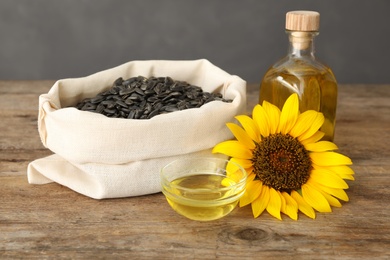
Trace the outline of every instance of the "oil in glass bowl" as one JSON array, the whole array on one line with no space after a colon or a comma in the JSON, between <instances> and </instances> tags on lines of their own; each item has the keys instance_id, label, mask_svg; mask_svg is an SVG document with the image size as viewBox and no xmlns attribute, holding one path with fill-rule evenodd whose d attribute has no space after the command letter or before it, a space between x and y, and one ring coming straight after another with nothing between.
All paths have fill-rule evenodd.
<instances>
[{"instance_id":1,"label":"oil in glass bowl","mask_svg":"<svg viewBox=\"0 0 390 260\"><path fill-rule=\"evenodd\" d=\"M162 169L161 174L162 191L171 207L178 213L190 219L200 221L208 221L218 219L223 217L230 213L236 206L240 198L245 191L246 173L244 169L239 165L233 166L226 159L212 158L196 158L174 161ZM228 163L230 164L230 169L234 169L234 172L229 172L227 167Z\"/></svg>"}]
</instances>

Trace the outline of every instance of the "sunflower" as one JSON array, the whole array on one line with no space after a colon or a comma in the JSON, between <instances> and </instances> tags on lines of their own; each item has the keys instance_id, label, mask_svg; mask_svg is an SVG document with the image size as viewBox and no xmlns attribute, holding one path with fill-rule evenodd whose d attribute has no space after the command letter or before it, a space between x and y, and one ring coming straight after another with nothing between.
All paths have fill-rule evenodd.
<instances>
[{"instance_id":1,"label":"sunflower","mask_svg":"<svg viewBox=\"0 0 390 260\"><path fill-rule=\"evenodd\" d=\"M282 212L292 219L297 220L299 211L311 218L315 219L315 210L319 212L332 212L331 207L342 207L339 200L346 201L350 200L345 191L348 187L346 180L354 180L353 171L349 166L353 162L346 156L334 151L339 148L331 141L320 141L325 134L319 130L325 121L322 113L311 110L300 113L298 95L293 93L286 101L281 111L274 105L264 101L262 105L256 105L253 110L252 118L246 115L235 116L241 126L231 123L226 124L237 140L223 141L214 147L213 153L221 153L230 157L230 161L237 163L244 167L248 174L246 191L239 203L240 207L251 204L253 214L256 219L264 210L280 220ZM234 179L235 164L231 163L228 170Z\"/></svg>"}]
</instances>

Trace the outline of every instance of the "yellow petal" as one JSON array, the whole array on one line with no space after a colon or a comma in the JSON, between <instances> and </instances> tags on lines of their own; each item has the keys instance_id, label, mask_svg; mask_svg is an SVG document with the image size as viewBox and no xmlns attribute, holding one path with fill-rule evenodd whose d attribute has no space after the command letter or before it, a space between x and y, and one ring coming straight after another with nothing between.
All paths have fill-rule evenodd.
<instances>
[{"instance_id":1,"label":"yellow petal","mask_svg":"<svg viewBox=\"0 0 390 260\"><path fill-rule=\"evenodd\" d=\"M263 107L259 105L256 105L253 110L252 114L254 122L256 123L259 129L261 136L266 137L270 135L269 126L269 121L268 116L265 111Z\"/></svg>"},{"instance_id":2,"label":"yellow petal","mask_svg":"<svg viewBox=\"0 0 390 260\"><path fill-rule=\"evenodd\" d=\"M285 206L284 213L288 215L291 219L296 220L298 219L298 204L288 193L284 192L281 193L284 199L286 204Z\"/></svg>"},{"instance_id":3,"label":"yellow petal","mask_svg":"<svg viewBox=\"0 0 390 260\"><path fill-rule=\"evenodd\" d=\"M268 116L269 130L270 134L274 134L277 133L278 128L280 119L280 114L281 112L278 107L264 100L262 105L264 109Z\"/></svg>"},{"instance_id":4,"label":"yellow petal","mask_svg":"<svg viewBox=\"0 0 390 260\"><path fill-rule=\"evenodd\" d=\"M235 173L236 172L241 169L239 165L235 163L232 159L233 159L235 158L231 158L228 162L226 167L227 175L231 175Z\"/></svg>"},{"instance_id":5,"label":"yellow petal","mask_svg":"<svg viewBox=\"0 0 390 260\"><path fill-rule=\"evenodd\" d=\"M290 135L294 137L298 137L307 131L311 127L317 116L318 112L313 110L308 110L299 115L296 123L293 127L289 133Z\"/></svg>"},{"instance_id":6,"label":"yellow petal","mask_svg":"<svg viewBox=\"0 0 390 260\"><path fill-rule=\"evenodd\" d=\"M244 168L247 174L247 183L248 181L249 176L253 174L253 167L249 167L251 168ZM237 159L236 157L235 159Z\"/></svg>"},{"instance_id":7,"label":"yellow petal","mask_svg":"<svg viewBox=\"0 0 390 260\"><path fill-rule=\"evenodd\" d=\"M341 178L347 180L353 180L351 181L355 180L354 176L352 175L340 174L336 174Z\"/></svg>"},{"instance_id":8,"label":"yellow petal","mask_svg":"<svg viewBox=\"0 0 390 260\"><path fill-rule=\"evenodd\" d=\"M339 200L336 198L321 190L319 190L323 196L324 196L331 206L338 207L342 207L342 206Z\"/></svg>"},{"instance_id":9,"label":"yellow petal","mask_svg":"<svg viewBox=\"0 0 390 260\"><path fill-rule=\"evenodd\" d=\"M313 219L315 218L315 212L311 206L304 200L298 192L294 191L291 192L291 197L296 201L298 205L298 209L307 216Z\"/></svg>"},{"instance_id":10,"label":"yellow petal","mask_svg":"<svg viewBox=\"0 0 390 260\"><path fill-rule=\"evenodd\" d=\"M260 181L253 181L246 184L246 191L245 193L240 200L239 204L241 208L242 207L245 206L253 202L256 198L260 196L261 192L262 185Z\"/></svg>"},{"instance_id":11,"label":"yellow petal","mask_svg":"<svg viewBox=\"0 0 390 260\"><path fill-rule=\"evenodd\" d=\"M299 113L299 101L298 96L295 92L287 99L282 109L280 119L279 125L279 129L282 134L286 134L289 133L292 128L295 124L297 120Z\"/></svg>"},{"instance_id":12,"label":"yellow petal","mask_svg":"<svg viewBox=\"0 0 390 260\"><path fill-rule=\"evenodd\" d=\"M281 200L281 212L286 214L286 201L284 197L280 191L276 191L279 193Z\"/></svg>"},{"instance_id":13,"label":"yellow petal","mask_svg":"<svg viewBox=\"0 0 390 260\"><path fill-rule=\"evenodd\" d=\"M228 162L226 168L226 176L237 183L246 175L246 178L248 173L247 172L241 165L236 162L236 158L231 158Z\"/></svg>"},{"instance_id":14,"label":"yellow petal","mask_svg":"<svg viewBox=\"0 0 390 260\"><path fill-rule=\"evenodd\" d=\"M328 170L324 169L313 169L311 172L310 177L313 181L325 186L333 188L346 189L348 188L348 184L341 178L332 172Z\"/></svg>"},{"instance_id":15,"label":"yellow petal","mask_svg":"<svg viewBox=\"0 0 390 260\"><path fill-rule=\"evenodd\" d=\"M270 194L268 186L263 185L262 188L260 196L252 202L252 212L254 216L254 218L256 218L264 211L268 204L270 198Z\"/></svg>"},{"instance_id":16,"label":"yellow petal","mask_svg":"<svg viewBox=\"0 0 390 260\"><path fill-rule=\"evenodd\" d=\"M232 158L229 160L235 163L240 165L247 170L249 170L247 169L253 166L253 165L251 161L252 160L237 158Z\"/></svg>"},{"instance_id":17,"label":"yellow petal","mask_svg":"<svg viewBox=\"0 0 390 260\"><path fill-rule=\"evenodd\" d=\"M248 173L247 179L247 183L248 183L254 180L256 176L254 173L250 172L251 173Z\"/></svg>"},{"instance_id":18,"label":"yellow petal","mask_svg":"<svg viewBox=\"0 0 390 260\"><path fill-rule=\"evenodd\" d=\"M341 165L339 166L329 166L325 168L329 170L330 170L338 174L340 173L344 174L353 175L354 173L354 172L351 167L345 165Z\"/></svg>"},{"instance_id":19,"label":"yellow petal","mask_svg":"<svg viewBox=\"0 0 390 260\"><path fill-rule=\"evenodd\" d=\"M311 137L304 140L300 140L299 136L298 139L301 143L302 145L306 145L306 144L318 142L325 134L323 132L319 131L316 132L316 133L311 136Z\"/></svg>"},{"instance_id":20,"label":"yellow petal","mask_svg":"<svg viewBox=\"0 0 390 260\"><path fill-rule=\"evenodd\" d=\"M239 115L235 117L240 123L252 140L253 140L258 143L260 142L260 132L256 124L253 119L246 115Z\"/></svg>"},{"instance_id":21,"label":"yellow petal","mask_svg":"<svg viewBox=\"0 0 390 260\"><path fill-rule=\"evenodd\" d=\"M332 211L330 206L328 202L324 196L316 189L312 186L307 183L302 185L302 194L304 199L309 205L315 209L320 212L330 212Z\"/></svg>"},{"instance_id":22,"label":"yellow petal","mask_svg":"<svg viewBox=\"0 0 390 260\"><path fill-rule=\"evenodd\" d=\"M237 140L245 146L252 150L255 148L255 144L248 134L244 129L237 125L232 123L226 123L227 126L233 134Z\"/></svg>"},{"instance_id":23,"label":"yellow petal","mask_svg":"<svg viewBox=\"0 0 390 260\"><path fill-rule=\"evenodd\" d=\"M321 167L314 164L313 163L313 167L316 168L321 168L329 170L338 175L340 178L350 180L354 180L353 174L354 176L354 171L348 166L344 165L336 166L330 166L326 167L322 166Z\"/></svg>"},{"instance_id":24,"label":"yellow petal","mask_svg":"<svg viewBox=\"0 0 390 260\"><path fill-rule=\"evenodd\" d=\"M336 150L339 148L333 142L325 141L319 141L321 142L311 143L304 145L306 150L314 152L322 152Z\"/></svg>"},{"instance_id":25,"label":"yellow petal","mask_svg":"<svg viewBox=\"0 0 390 260\"><path fill-rule=\"evenodd\" d=\"M266 209L268 212L270 214L276 218L277 218L282 221L281 216L281 206L282 204L280 195L275 189L271 188L270 187L269 192L270 196L268 204L266 208Z\"/></svg>"},{"instance_id":26,"label":"yellow petal","mask_svg":"<svg viewBox=\"0 0 390 260\"><path fill-rule=\"evenodd\" d=\"M239 142L235 140L229 140L220 143L215 146L212 151L214 153L220 153L233 157L244 159L248 159L252 158L252 152L246 147Z\"/></svg>"},{"instance_id":27,"label":"yellow petal","mask_svg":"<svg viewBox=\"0 0 390 260\"><path fill-rule=\"evenodd\" d=\"M347 180L354 180L356 179L352 176L355 174L351 168L352 167L346 166L348 165L329 166L319 166L314 163L312 163L313 168L316 169L324 169L332 172L341 178Z\"/></svg>"},{"instance_id":28,"label":"yellow petal","mask_svg":"<svg viewBox=\"0 0 390 260\"><path fill-rule=\"evenodd\" d=\"M301 141L302 141L311 137L318 131L323 124L325 119L322 113L317 113L317 115L315 119L310 126L310 127L308 130L298 137L298 140Z\"/></svg>"},{"instance_id":29,"label":"yellow petal","mask_svg":"<svg viewBox=\"0 0 390 260\"><path fill-rule=\"evenodd\" d=\"M230 178L225 178L221 181L221 185L222 185L226 187L234 185L237 183L236 181Z\"/></svg>"},{"instance_id":30,"label":"yellow petal","mask_svg":"<svg viewBox=\"0 0 390 260\"><path fill-rule=\"evenodd\" d=\"M313 185L312 183L312 185L317 187L323 191L335 197L344 201L349 201L348 195L346 193L344 189L339 189L327 187L316 183ZM308 182L309 184L309 181Z\"/></svg>"},{"instance_id":31,"label":"yellow petal","mask_svg":"<svg viewBox=\"0 0 390 260\"><path fill-rule=\"evenodd\" d=\"M228 172L227 174L227 178L225 179L229 179L231 183L231 185L237 184L238 183L242 180L243 176L243 174L247 174L245 173L244 173L240 170L238 170L234 172ZM225 182L226 184L226 181Z\"/></svg>"},{"instance_id":32,"label":"yellow petal","mask_svg":"<svg viewBox=\"0 0 390 260\"><path fill-rule=\"evenodd\" d=\"M313 163L318 165L321 166L332 166L347 165L351 165L352 163L351 159L348 157L344 155L334 152L324 152L316 153L318 152L314 152L309 154L310 157Z\"/></svg>"}]
</instances>

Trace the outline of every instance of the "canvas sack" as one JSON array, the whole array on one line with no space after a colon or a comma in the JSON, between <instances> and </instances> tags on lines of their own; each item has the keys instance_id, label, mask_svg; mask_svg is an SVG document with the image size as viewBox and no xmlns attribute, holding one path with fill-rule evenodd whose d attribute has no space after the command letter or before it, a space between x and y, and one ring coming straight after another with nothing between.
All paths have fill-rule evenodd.
<instances>
[{"instance_id":1,"label":"canvas sack","mask_svg":"<svg viewBox=\"0 0 390 260\"><path fill-rule=\"evenodd\" d=\"M39 98L38 130L43 145L52 151L53 155L33 161L28 166L27 172L29 184L42 184L56 182L84 195L97 199L136 196L154 193L161 191L159 176L160 168L174 160L194 156L210 156L212 148L218 143L233 137L225 123L234 121L234 116L245 113L246 103L246 82L237 76L231 75L203 59L191 61L166 61L162 60L142 61L133 61L86 77L58 80L47 94L42 94ZM225 99L233 99L231 103L216 101L210 102L199 108L190 109L163 114L146 120L134 119L110 118L101 114L78 110L74 106L84 98L93 97L100 92L111 88L114 81L120 77L125 79L140 75L146 77L163 77L168 76L175 80L184 81L202 87L203 91L222 93Z\"/></svg>"}]
</instances>

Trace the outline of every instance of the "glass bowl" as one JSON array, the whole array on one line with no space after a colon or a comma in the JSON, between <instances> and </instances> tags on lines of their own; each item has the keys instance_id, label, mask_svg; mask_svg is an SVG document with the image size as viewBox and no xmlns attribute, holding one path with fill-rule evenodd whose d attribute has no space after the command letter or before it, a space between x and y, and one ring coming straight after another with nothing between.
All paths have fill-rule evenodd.
<instances>
[{"instance_id":1,"label":"glass bowl","mask_svg":"<svg viewBox=\"0 0 390 260\"><path fill-rule=\"evenodd\" d=\"M163 167L160 174L161 180L162 191L171 207L178 213L190 219L200 221L208 221L218 219L223 217L230 213L236 206L239 200L245 191L247 174L244 168L238 164L229 161L224 159L211 157L192 157L194 158L181 159L174 161Z\"/></svg>"}]
</instances>

